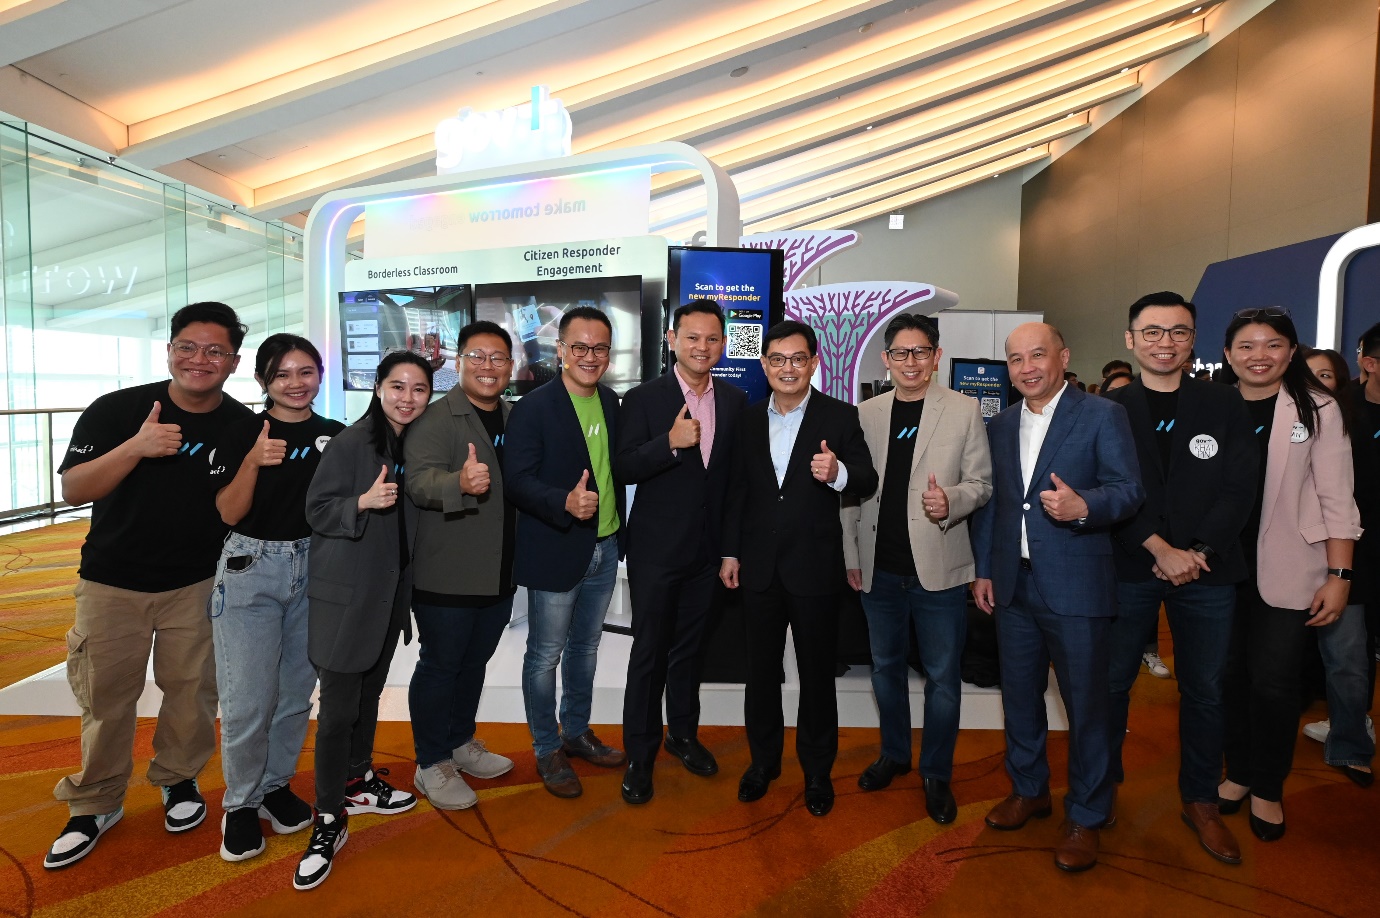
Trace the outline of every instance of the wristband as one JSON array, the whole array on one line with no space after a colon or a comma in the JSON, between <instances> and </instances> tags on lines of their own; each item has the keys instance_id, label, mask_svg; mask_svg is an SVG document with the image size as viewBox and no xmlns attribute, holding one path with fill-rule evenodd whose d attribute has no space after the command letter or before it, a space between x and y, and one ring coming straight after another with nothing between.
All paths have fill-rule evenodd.
<instances>
[{"instance_id":1,"label":"wristband","mask_svg":"<svg viewBox=\"0 0 1380 918\"><path fill-rule=\"evenodd\" d=\"M1328 571L1329 575L1335 576L1344 581L1350 582L1352 579L1352 570L1347 568L1329 568Z\"/></svg>"}]
</instances>

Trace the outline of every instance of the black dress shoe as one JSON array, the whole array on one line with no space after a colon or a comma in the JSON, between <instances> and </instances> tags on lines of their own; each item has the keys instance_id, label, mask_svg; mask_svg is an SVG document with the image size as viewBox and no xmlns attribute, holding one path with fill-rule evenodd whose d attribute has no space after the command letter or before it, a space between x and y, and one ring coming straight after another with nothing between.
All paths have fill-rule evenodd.
<instances>
[{"instance_id":1,"label":"black dress shoe","mask_svg":"<svg viewBox=\"0 0 1380 918\"><path fill-rule=\"evenodd\" d=\"M1373 772L1367 772L1351 766L1339 766L1340 769L1349 779L1362 788L1368 788L1372 786L1374 782L1374 776Z\"/></svg>"},{"instance_id":2,"label":"black dress shoe","mask_svg":"<svg viewBox=\"0 0 1380 918\"><path fill-rule=\"evenodd\" d=\"M653 763L649 761L630 761L627 767L621 787L621 794L624 801L629 804L635 805L647 803L653 797Z\"/></svg>"},{"instance_id":3,"label":"black dress shoe","mask_svg":"<svg viewBox=\"0 0 1380 918\"><path fill-rule=\"evenodd\" d=\"M1251 813L1249 818L1249 822L1252 833L1262 842L1270 842L1277 841L1284 836L1286 827L1284 822L1277 824L1268 822Z\"/></svg>"},{"instance_id":4,"label":"black dress shoe","mask_svg":"<svg viewBox=\"0 0 1380 918\"><path fill-rule=\"evenodd\" d=\"M821 817L827 815L831 810L834 802L835 794L830 775L806 776L804 795L807 809L813 815Z\"/></svg>"},{"instance_id":5,"label":"black dress shoe","mask_svg":"<svg viewBox=\"0 0 1380 918\"><path fill-rule=\"evenodd\" d=\"M780 769L779 765L770 769L754 764L749 766L739 782L738 799L742 802L752 802L762 798L767 791L770 782L780 776Z\"/></svg>"},{"instance_id":6,"label":"black dress shoe","mask_svg":"<svg viewBox=\"0 0 1380 918\"><path fill-rule=\"evenodd\" d=\"M866 769L858 779L858 786L865 791L873 791L883 789L890 785L894 777L907 774L911 769L909 764L896 761L882 755Z\"/></svg>"},{"instance_id":7,"label":"black dress shoe","mask_svg":"<svg viewBox=\"0 0 1380 918\"><path fill-rule=\"evenodd\" d=\"M691 773L704 777L712 776L718 773L718 765L712 753L695 738L681 739L674 737L668 733L664 741L664 746L667 751L678 758Z\"/></svg>"},{"instance_id":8,"label":"black dress shoe","mask_svg":"<svg viewBox=\"0 0 1380 918\"><path fill-rule=\"evenodd\" d=\"M925 794L925 801L927 812L936 823L947 824L953 822L957 814L956 802L948 782L933 778L923 778Z\"/></svg>"},{"instance_id":9,"label":"black dress shoe","mask_svg":"<svg viewBox=\"0 0 1380 918\"><path fill-rule=\"evenodd\" d=\"M1217 800L1219 813L1222 815L1232 815L1238 812L1249 795L1248 793L1246 796L1235 800L1224 798L1219 795Z\"/></svg>"}]
</instances>

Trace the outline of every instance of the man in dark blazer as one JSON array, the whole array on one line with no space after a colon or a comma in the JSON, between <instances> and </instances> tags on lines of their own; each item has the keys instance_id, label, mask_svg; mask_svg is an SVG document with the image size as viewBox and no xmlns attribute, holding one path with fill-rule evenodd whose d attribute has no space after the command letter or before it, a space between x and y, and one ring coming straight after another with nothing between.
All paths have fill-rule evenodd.
<instances>
[{"instance_id":1,"label":"man in dark blazer","mask_svg":"<svg viewBox=\"0 0 1380 918\"><path fill-rule=\"evenodd\" d=\"M1110 815L1112 784L1109 773L1108 698L1107 682L1110 623L1116 612L1116 582L1112 561L1111 526L1133 514L1143 498L1134 443L1123 408L1064 383L1070 354L1058 329L1043 323L1026 323L1011 331L1005 346L1011 379L1024 399L992 419L988 430L994 467L993 496L974 517L975 597L982 611L996 614L1006 737L1006 767L1014 783L1013 793L989 813L985 820L992 828L1012 830L1050 814L1049 771L1045 748L1048 727L1044 697L1052 661L1069 721L1069 780L1063 838L1055 853L1055 865L1066 871L1086 870L1097 862L1098 832Z\"/></svg>"},{"instance_id":2,"label":"man in dark blazer","mask_svg":"<svg viewBox=\"0 0 1380 918\"><path fill-rule=\"evenodd\" d=\"M770 781L779 776L784 737L781 691L782 663L787 625L792 631L800 681L796 750L806 779L805 802L812 815L825 816L832 807L834 795L830 774L837 751L838 718L833 654L838 635L839 593L846 584L840 515L840 493L866 499L876 490L878 479L854 406L815 391L809 383L819 363L815 331L800 322L784 321L767 330L761 361L773 394L743 411L737 434L725 518L720 576L727 588L744 588L749 672L745 689L745 721L753 762L740 780L739 799L747 803L764 797Z\"/></svg>"},{"instance_id":3,"label":"man in dark blazer","mask_svg":"<svg viewBox=\"0 0 1380 918\"><path fill-rule=\"evenodd\" d=\"M604 618L615 587L619 559L623 556L624 488L614 486L610 453L616 435L617 395L599 382L609 367L612 332L610 320L595 307L578 306L567 311L560 321L558 351L562 364L561 376L527 394L511 411L505 433L503 476L506 497L521 511L516 530L514 580L529 590L528 639L523 666L523 695L539 773L547 790L559 797L578 797L583 789L566 756L575 755L602 767L616 767L625 761L622 751L602 743L589 727L595 669ZM558 728L555 670L565 657Z\"/></svg>"},{"instance_id":4,"label":"man in dark blazer","mask_svg":"<svg viewBox=\"0 0 1380 918\"><path fill-rule=\"evenodd\" d=\"M1183 820L1195 831L1207 853L1229 864L1241 862L1238 840L1221 820L1217 801L1223 751L1223 690L1237 584L1249 574L1239 535L1249 517L1257 489L1259 456L1250 417L1236 388L1196 380L1180 371L1195 341L1196 308L1177 293L1167 292L1146 295L1130 307L1126 344L1141 372L1131 383L1106 395L1127 409L1147 497L1136 514L1115 527L1118 614L1111 627L1110 700L1111 777L1115 783L1124 780L1121 753L1127 725L1129 693L1140 670L1142 649L1157 634L1160 606L1163 602L1173 636L1180 701L1180 790Z\"/></svg>"},{"instance_id":5,"label":"man in dark blazer","mask_svg":"<svg viewBox=\"0 0 1380 918\"><path fill-rule=\"evenodd\" d=\"M748 402L743 390L711 375L723 352L726 324L723 311L713 300L694 300L676 310L666 339L676 359L671 371L626 393L620 413L614 468L617 484L637 486L629 516L627 561L634 634L624 699L624 741L629 760L621 792L626 803L639 804L651 800L653 763L662 740L662 698L664 693L669 728L663 744L693 773L708 777L718 772L713 754L698 741L700 659L706 622L718 585L723 506L738 415Z\"/></svg>"}]
</instances>

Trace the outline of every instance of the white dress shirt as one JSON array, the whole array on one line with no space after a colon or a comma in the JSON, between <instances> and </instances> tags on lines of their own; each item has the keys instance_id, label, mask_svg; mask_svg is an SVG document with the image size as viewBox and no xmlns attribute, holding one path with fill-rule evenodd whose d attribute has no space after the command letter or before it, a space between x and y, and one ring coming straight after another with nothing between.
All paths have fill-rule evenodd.
<instances>
[{"instance_id":1,"label":"white dress shirt","mask_svg":"<svg viewBox=\"0 0 1380 918\"><path fill-rule=\"evenodd\" d=\"M1019 429L1019 442L1023 485L1022 502L1024 512L1031 508L1025 497L1030 492L1035 466L1057 407L1068 385L1067 381L1044 407L1041 413L1031 411L1026 400L1022 400ZM1023 512L1020 538L1022 558L1030 559L1030 552L1025 517Z\"/></svg>"},{"instance_id":2,"label":"white dress shirt","mask_svg":"<svg viewBox=\"0 0 1380 918\"><path fill-rule=\"evenodd\" d=\"M769 437L770 454L779 488L783 484L788 465L812 391L808 389L805 398L793 409L783 414L778 411L775 392L771 395L768 405ZM841 493L848 480L847 468L840 461L836 480L828 485ZM811 449L811 456L819 450Z\"/></svg>"}]
</instances>

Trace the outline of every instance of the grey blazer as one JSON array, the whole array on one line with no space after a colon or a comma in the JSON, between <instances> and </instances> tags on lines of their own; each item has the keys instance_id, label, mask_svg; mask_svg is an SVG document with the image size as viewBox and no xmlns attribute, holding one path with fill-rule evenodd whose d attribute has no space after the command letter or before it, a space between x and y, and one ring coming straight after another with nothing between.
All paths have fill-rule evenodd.
<instances>
[{"instance_id":1,"label":"grey blazer","mask_svg":"<svg viewBox=\"0 0 1380 918\"><path fill-rule=\"evenodd\" d=\"M397 513L404 512L410 556L417 527L417 508L406 494L390 509L358 511L358 498L372 486L383 466L390 466L387 481L396 480L393 464L375 451L370 437L371 423L363 418L334 437L323 452L306 498L306 517L313 530L309 559L308 588L309 605L308 658L319 668L348 673L367 671L378 659L387 640L393 640L400 629L410 633L411 564L400 574Z\"/></svg>"},{"instance_id":2,"label":"grey blazer","mask_svg":"<svg viewBox=\"0 0 1380 918\"><path fill-rule=\"evenodd\" d=\"M494 596L500 591L504 512L503 476L496 451L474 406L458 386L435 403L410 427L405 443L407 493L421 510L414 559L414 587L428 592L455 595ZM458 474L468 457L469 444L475 444L477 460L489 465L490 489L485 495L468 495L461 492ZM500 400L505 426L510 407Z\"/></svg>"}]
</instances>

